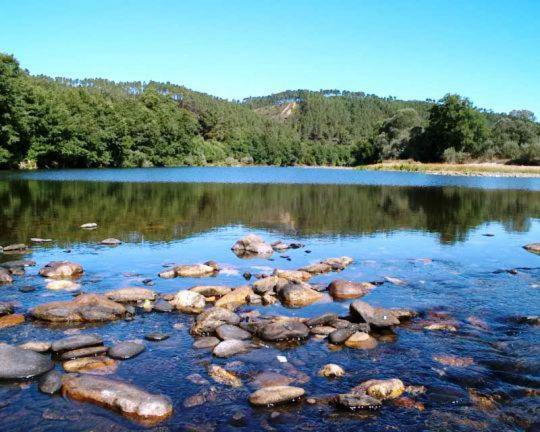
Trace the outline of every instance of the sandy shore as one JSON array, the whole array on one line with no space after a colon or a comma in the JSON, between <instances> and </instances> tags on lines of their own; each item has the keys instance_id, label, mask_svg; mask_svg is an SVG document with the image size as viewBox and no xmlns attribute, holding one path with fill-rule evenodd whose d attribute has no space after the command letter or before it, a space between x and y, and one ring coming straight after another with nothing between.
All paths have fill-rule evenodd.
<instances>
[{"instance_id":1,"label":"sandy shore","mask_svg":"<svg viewBox=\"0 0 540 432\"><path fill-rule=\"evenodd\" d=\"M423 163L407 161L390 161L377 164L367 165L356 167L359 169L383 171L396 171L419 172L442 175L465 176L513 177L540 177L540 166L529 166L507 165L499 163L475 163L459 164L437 163Z\"/></svg>"}]
</instances>

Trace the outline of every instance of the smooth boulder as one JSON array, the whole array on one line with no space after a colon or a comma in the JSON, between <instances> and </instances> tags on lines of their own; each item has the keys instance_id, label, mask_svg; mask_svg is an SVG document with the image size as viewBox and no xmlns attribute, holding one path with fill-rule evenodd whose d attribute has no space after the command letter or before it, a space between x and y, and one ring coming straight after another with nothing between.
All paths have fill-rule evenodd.
<instances>
[{"instance_id":1,"label":"smooth boulder","mask_svg":"<svg viewBox=\"0 0 540 432\"><path fill-rule=\"evenodd\" d=\"M126 314L126 308L122 305L112 301L103 296L95 294L83 294L70 301L61 301L42 304L37 306L31 310L32 316L37 319L53 322L100 322L116 320L122 317Z\"/></svg>"},{"instance_id":2,"label":"smooth boulder","mask_svg":"<svg viewBox=\"0 0 540 432\"><path fill-rule=\"evenodd\" d=\"M295 401L304 395L305 391L303 388L290 386L273 386L269 387L264 387L256 391L249 396L249 401L252 405L261 406L265 406L289 402Z\"/></svg>"},{"instance_id":3,"label":"smooth boulder","mask_svg":"<svg viewBox=\"0 0 540 432\"><path fill-rule=\"evenodd\" d=\"M72 262L66 261L54 261L47 264L39 270L39 275L45 277L54 279L71 278L77 278L83 274L83 268L80 264Z\"/></svg>"},{"instance_id":4,"label":"smooth boulder","mask_svg":"<svg viewBox=\"0 0 540 432\"><path fill-rule=\"evenodd\" d=\"M264 258L269 258L273 254L274 250L271 245L266 243L262 238L254 234L249 234L236 242L231 248L236 255L243 258L247 258L256 256Z\"/></svg>"},{"instance_id":5,"label":"smooth boulder","mask_svg":"<svg viewBox=\"0 0 540 432\"><path fill-rule=\"evenodd\" d=\"M123 341L115 344L109 348L108 352L108 356L114 359L122 360L126 360L134 357L138 355L144 351L145 347L142 343L134 341Z\"/></svg>"},{"instance_id":6,"label":"smooth boulder","mask_svg":"<svg viewBox=\"0 0 540 432\"><path fill-rule=\"evenodd\" d=\"M64 351L69 351L82 348L99 345L103 344L103 340L101 336L94 334L79 334L70 336L54 341L51 346L51 350L56 353Z\"/></svg>"},{"instance_id":7,"label":"smooth boulder","mask_svg":"<svg viewBox=\"0 0 540 432\"><path fill-rule=\"evenodd\" d=\"M178 291L171 303L178 310L185 313L192 313L196 314L200 313L204 310L206 303L206 298L202 295L196 292L189 290Z\"/></svg>"},{"instance_id":8,"label":"smooth boulder","mask_svg":"<svg viewBox=\"0 0 540 432\"><path fill-rule=\"evenodd\" d=\"M134 385L102 377L87 375L78 375L68 374L63 377L62 391L64 395L79 401L94 403L120 412L124 415L147 426L153 426L170 417L173 411L173 407L169 399L164 396L152 394L140 389Z\"/></svg>"},{"instance_id":9,"label":"smooth boulder","mask_svg":"<svg viewBox=\"0 0 540 432\"><path fill-rule=\"evenodd\" d=\"M228 339L223 341L222 341L213 348L213 353L216 357L227 358L239 354L245 353L249 350L250 346L248 343L242 340L232 339Z\"/></svg>"},{"instance_id":10,"label":"smooth boulder","mask_svg":"<svg viewBox=\"0 0 540 432\"><path fill-rule=\"evenodd\" d=\"M358 298L363 296L370 292L374 287L371 283L363 282L355 282L349 281L342 279L338 279L333 281L328 285L328 289L329 293L333 298L338 300Z\"/></svg>"},{"instance_id":11,"label":"smooth boulder","mask_svg":"<svg viewBox=\"0 0 540 432\"><path fill-rule=\"evenodd\" d=\"M323 295L315 290L311 289L309 285L304 283L289 283L279 291L279 296L283 304L289 307L295 308L308 306L322 299Z\"/></svg>"},{"instance_id":12,"label":"smooth boulder","mask_svg":"<svg viewBox=\"0 0 540 432\"><path fill-rule=\"evenodd\" d=\"M303 339L308 337L309 333L309 329L306 325L299 321L294 319L280 319L280 320L266 324L262 329L259 336L264 340L273 342L278 341L296 339Z\"/></svg>"},{"instance_id":13,"label":"smooth boulder","mask_svg":"<svg viewBox=\"0 0 540 432\"><path fill-rule=\"evenodd\" d=\"M33 351L6 344L0 344L0 380L19 379L29 378L43 374L53 368L53 363L50 357Z\"/></svg>"},{"instance_id":14,"label":"smooth boulder","mask_svg":"<svg viewBox=\"0 0 540 432\"><path fill-rule=\"evenodd\" d=\"M359 300L354 302L350 306L350 311L352 315L375 327L384 328L401 324L399 320L391 310L383 308L374 307L365 302Z\"/></svg>"},{"instance_id":15,"label":"smooth boulder","mask_svg":"<svg viewBox=\"0 0 540 432\"><path fill-rule=\"evenodd\" d=\"M38 387L41 392L52 395L60 390L62 386L62 378L63 374L55 370L51 370L41 377L38 384Z\"/></svg>"},{"instance_id":16,"label":"smooth boulder","mask_svg":"<svg viewBox=\"0 0 540 432\"><path fill-rule=\"evenodd\" d=\"M152 302L156 297L156 292L152 290L147 288L135 287L128 287L115 290L109 291L104 294L107 298L113 301L120 303L139 302L147 300Z\"/></svg>"}]
</instances>

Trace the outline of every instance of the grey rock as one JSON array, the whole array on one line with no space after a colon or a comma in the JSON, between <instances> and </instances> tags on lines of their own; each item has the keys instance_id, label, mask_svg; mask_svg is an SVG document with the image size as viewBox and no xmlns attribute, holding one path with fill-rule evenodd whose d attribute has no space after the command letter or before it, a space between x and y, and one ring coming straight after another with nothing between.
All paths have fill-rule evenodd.
<instances>
[{"instance_id":1,"label":"grey rock","mask_svg":"<svg viewBox=\"0 0 540 432\"><path fill-rule=\"evenodd\" d=\"M235 355L247 352L250 348L249 344L244 341L235 339L229 339L221 342L213 348L213 354L217 357L227 358Z\"/></svg>"},{"instance_id":2,"label":"grey rock","mask_svg":"<svg viewBox=\"0 0 540 432\"><path fill-rule=\"evenodd\" d=\"M20 379L29 378L40 375L52 369L53 364L49 356L43 355L30 350L26 350L22 348L0 343L0 379Z\"/></svg>"},{"instance_id":3,"label":"grey rock","mask_svg":"<svg viewBox=\"0 0 540 432\"><path fill-rule=\"evenodd\" d=\"M132 358L140 354L145 350L145 346L141 343L133 341L123 341L115 344L109 348L108 353L109 357L120 360L124 360Z\"/></svg>"},{"instance_id":4,"label":"grey rock","mask_svg":"<svg viewBox=\"0 0 540 432\"><path fill-rule=\"evenodd\" d=\"M51 370L40 378L38 385L39 390L44 393L49 394L53 394L57 392L61 389L62 385L62 378L63 374L55 370Z\"/></svg>"},{"instance_id":5,"label":"grey rock","mask_svg":"<svg viewBox=\"0 0 540 432\"><path fill-rule=\"evenodd\" d=\"M219 338L223 340L232 339L236 339L241 340L250 339L252 334L236 326L228 324L224 324L216 328L216 333Z\"/></svg>"},{"instance_id":6,"label":"grey rock","mask_svg":"<svg viewBox=\"0 0 540 432\"><path fill-rule=\"evenodd\" d=\"M73 350L102 344L103 340L100 335L92 334L81 334L67 337L53 342L51 348L52 352L57 352Z\"/></svg>"}]
</instances>

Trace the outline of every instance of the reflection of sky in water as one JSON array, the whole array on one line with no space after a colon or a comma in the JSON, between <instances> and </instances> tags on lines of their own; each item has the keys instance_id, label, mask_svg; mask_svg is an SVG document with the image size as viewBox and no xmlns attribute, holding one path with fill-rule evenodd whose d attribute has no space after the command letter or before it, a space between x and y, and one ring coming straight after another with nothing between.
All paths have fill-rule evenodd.
<instances>
[{"instance_id":1,"label":"reflection of sky in water","mask_svg":"<svg viewBox=\"0 0 540 432\"><path fill-rule=\"evenodd\" d=\"M104 169L85 169L34 171L12 173L9 177L37 180L48 180L115 181L138 182L198 182L221 183L276 183L299 184L354 184L377 185L422 186L457 186L494 189L519 189L540 190L540 178L522 178L436 175L417 173L370 171L343 169L293 168L267 167L187 167L185 168Z\"/></svg>"}]
</instances>

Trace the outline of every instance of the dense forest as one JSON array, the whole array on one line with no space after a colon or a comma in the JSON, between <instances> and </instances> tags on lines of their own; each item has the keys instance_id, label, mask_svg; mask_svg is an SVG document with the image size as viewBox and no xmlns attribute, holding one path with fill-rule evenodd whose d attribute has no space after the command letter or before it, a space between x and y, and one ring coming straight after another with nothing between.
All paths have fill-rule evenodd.
<instances>
[{"instance_id":1,"label":"dense forest","mask_svg":"<svg viewBox=\"0 0 540 432\"><path fill-rule=\"evenodd\" d=\"M74 79L34 76L22 68L14 57L0 53L0 168L108 167L129 167L221 164L322 165L348 166L401 158L428 161L464 162L468 160L502 160L511 163L540 164L540 125L529 110L517 110L504 114L478 109L466 98L450 94L439 101L404 101L391 97L383 98L361 92L330 90L312 91L302 90L288 91L268 96L248 98L242 101L228 101L169 83L147 82L117 83L102 79Z\"/></svg>"}]
</instances>

